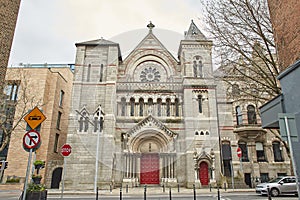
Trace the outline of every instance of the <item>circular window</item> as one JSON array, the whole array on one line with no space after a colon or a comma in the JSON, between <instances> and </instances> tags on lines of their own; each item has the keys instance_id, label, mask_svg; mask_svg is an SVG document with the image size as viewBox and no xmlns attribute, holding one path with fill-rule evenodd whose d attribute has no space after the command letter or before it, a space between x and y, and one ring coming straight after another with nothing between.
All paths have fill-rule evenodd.
<instances>
[{"instance_id":1,"label":"circular window","mask_svg":"<svg viewBox=\"0 0 300 200\"><path fill-rule=\"evenodd\" d=\"M160 74L160 73L155 67L149 66L151 67L147 67L142 70L140 74L140 80L143 82L159 82L161 77Z\"/></svg>"}]
</instances>

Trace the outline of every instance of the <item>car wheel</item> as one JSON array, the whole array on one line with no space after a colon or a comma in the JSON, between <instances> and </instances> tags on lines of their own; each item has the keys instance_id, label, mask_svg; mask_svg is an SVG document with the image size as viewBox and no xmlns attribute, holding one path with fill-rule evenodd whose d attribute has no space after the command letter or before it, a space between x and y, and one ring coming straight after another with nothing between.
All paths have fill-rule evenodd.
<instances>
[{"instance_id":1,"label":"car wheel","mask_svg":"<svg viewBox=\"0 0 300 200\"><path fill-rule=\"evenodd\" d=\"M277 197L279 194L279 190L275 188L272 188L270 192L270 195L274 197Z\"/></svg>"}]
</instances>

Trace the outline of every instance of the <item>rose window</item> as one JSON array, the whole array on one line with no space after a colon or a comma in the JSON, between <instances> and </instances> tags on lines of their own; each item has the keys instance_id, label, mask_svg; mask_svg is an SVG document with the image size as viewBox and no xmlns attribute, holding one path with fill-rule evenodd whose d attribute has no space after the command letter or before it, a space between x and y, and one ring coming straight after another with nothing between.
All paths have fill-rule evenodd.
<instances>
[{"instance_id":1,"label":"rose window","mask_svg":"<svg viewBox=\"0 0 300 200\"><path fill-rule=\"evenodd\" d=\"M159 82L161 77L160 74L160 73L156 68L152 67L147 67L143 69L140 74L140 80L143 82Z\"/></svg>"}]
</instances>

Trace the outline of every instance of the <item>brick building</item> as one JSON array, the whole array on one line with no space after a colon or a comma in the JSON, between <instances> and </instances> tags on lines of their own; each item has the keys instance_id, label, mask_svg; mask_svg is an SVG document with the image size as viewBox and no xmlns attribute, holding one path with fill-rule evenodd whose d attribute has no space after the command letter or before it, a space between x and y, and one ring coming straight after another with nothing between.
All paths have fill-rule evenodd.
<instances>
[{"instance_id":1,"label":"brick building","mask_svg":"<svg viewBox=\"0 0 300 200\"><path fill-rule=\"evenodd\" d=\"M43 111L46 119L41 125L39 132L41 136L41 145L34 155L32 160L42 160L46 162L45 168L40 171L43 178L42 181L49 188L58 188L60 182L63 163L63 158L60 154L60 148L66 141L68 122L70 100L73 77L73 71L69 68L74 66L61 64L53 65L36 64L30 65L11 67L7 68L6 79L9 83L13 83L13 85L8 85L6 90L7 94L7 101L14 102L15 108L15 122L22 118L23 110L28 111L36 106ZM23 148L23 136L29 129L26 125L26 121L22 120L12 134L9 145L7 159L9 166L4 173L3 183L12 177L20 177L22 183L24 181L26 170L28 157L28 153Z\"/></svg>"},{"instance_id":2,"label":"brick building","mask_svg":"<svg viewBox=\"0 0 300 200\"><path fill-rule=\"evenodd\" d=\"M299 24L300 20L300 16L299 12L300 8L300 0L291 0L287 1L277 0L268 0L269 8L270 12L271 20L273 27L275 40L278 54L281 71L294 63L300 59L300 49L299 45L300 41L300 28Z\"/></svg>"},{"instance_id":3,"label":"brick building","mask_svg":"<svg viewBox=\"0 0 300 200\"><path fill-rule=\"evenodd\" d=\"M9 58L15 29L18 13L19 12L20 0L1 0L0 7L0 59L0 83L3 83L3 81L5 77L5 73L7 66Z\"/></svg>"}]
</instances>

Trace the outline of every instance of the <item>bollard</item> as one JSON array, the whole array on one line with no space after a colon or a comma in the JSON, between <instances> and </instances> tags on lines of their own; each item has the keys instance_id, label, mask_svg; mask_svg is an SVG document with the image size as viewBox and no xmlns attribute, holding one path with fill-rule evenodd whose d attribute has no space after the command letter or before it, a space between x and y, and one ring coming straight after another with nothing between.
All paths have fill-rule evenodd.
<instances>
[{"instance_id":1,"label":"bollard","mask_svg":"<svg viewBox=\"0 0 300 200\"><path fill-rule=\"evenodd\" d=\"M110 183L110 193L112 193L112 185Z\"/></svg>"},{"instance_id":2,"label":"bollard","mask_svg":"<svg viewBox=\"0 0 300 200\"><path fill-rule=\"evenodd\" d=\"M210 183L209 185L209 189L211 193L212 188Z\"/></svg>"},{"instance_id":3,"label":"bollard","mask_svg":"<svg viewBox=\"0 0 300 200\"><path fill-rule=\"evenodd\" d=\"M98 200L98 188L97 186L96 196L96 200Z\"/></svg>"},{"instance_id":4,"label":"bollard","mask_svg":"<svg viewBox=\"0 0 300 200\"><path fill-rule=\"evenodd\" d=\"M194 200L196 200L196 191L195 184L193 184L193 190L194 196Z\"/></svg>"},{"instance_id":5,"label":"bollard","mask_svg":"<svg viewBox=\"0 0 300 200\"><path fill-rule=\"evenodd\" d=\"M120 200L122 200L122 185L120 188Z\"/></svg>"},{"instance_id":6,"label":"bollard","mask_svg":"<svg viewBox=\"0 0 300 200\"><path fill-rule=\"evenodd\" d=\"M169 199L172 200L171 190L171 186L169 189Z\"/></svg>"},{"instance_id":7,"label":"bollard","mask_svg":"<svg viewBox=\"0 0 300 200\"><path fill-rule=\"evenodd\" d=\"M162 188L163 186L163 193L165 193L165 185L163 183Z\"/></svg>"},{"instance_id":8,"label":"bollard","mask_svg":"<svg viewBox=\"0 0 300 200\"><path fill-rule=\"evenodd\" d=\"M144 200L146 200L146 197L147 187L148 186L144 185Z\"/></svg>"},{"instance_id":9,"label":"bollard","mask_svg":"<svg viewBox=\"0 0 300 200\"><path fill-rule=\"evenodd\" d=\"M128 193L128 184L126 184L126 193Z\"/></svg>"},{"instance_id":10,"label":"bollard","mask_svg":"<svg viewBox=\"0 0 300 200\"><path fill-rule=\"evenodd\" d=\"M226 183L224 183L224 188L226 192Z\"/></svg>"},{"instance_id":11,"label":"bollard","mask_svg":"<svg viewBox=\"0 0 300 200\"><path fill-rule=\"evenodd\" d=\"M270 190L269 186L267 186L267 190L268 200L272 200L271 193L270 195Z\"/></svg>"},{"instance_id":12,"label":"bollard","mask_svg":"<svg viewBox=\"0 0 300 200\"><path fill-rule=\"evenodd\" d=\"M180 187L179 183L177 184L178 194L180 191Z\"/></svg>"},{"instance_id":13,"label":"bollard","mask_svg":"<svg viewBox=\"0 0 300 200\"><path fill-rule=\"evenodd\" d=\"M219 188L218 186L217 191L218 200L220 200L220 193Z\"/></svg>"}]
</instances>

